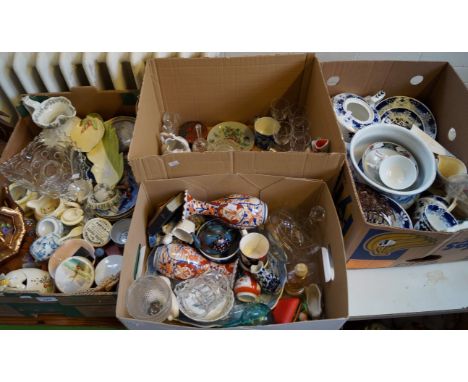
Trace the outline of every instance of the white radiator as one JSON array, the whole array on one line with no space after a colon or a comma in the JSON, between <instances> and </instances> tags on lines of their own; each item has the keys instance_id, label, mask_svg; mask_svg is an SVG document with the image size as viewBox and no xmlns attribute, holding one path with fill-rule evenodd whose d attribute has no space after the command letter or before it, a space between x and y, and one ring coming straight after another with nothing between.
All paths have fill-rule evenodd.
<instances>
[{"instance_id":1,"label":"white radiator","mask_svg":"<svg viewBox=\"0 0 468 382\"><path fill-rule=\"evenodd\" d=\"M206 53L184 52L180 53L162 52L70 52L64 53L40 52L0 53L0 110L7 114L11 117L6 119L10 123L15 123L16 115L13 107L18 104L20 96L26 93L49 92L57 92L66 91L70 88L76 86L91 85L103 90L116 90L135 89L140 87L142 82L145 64L148 59L155 57L167 57L178 56L188 58L202 56L215 57L221 54L217 52Z\"/></svg>"}]
</instances>

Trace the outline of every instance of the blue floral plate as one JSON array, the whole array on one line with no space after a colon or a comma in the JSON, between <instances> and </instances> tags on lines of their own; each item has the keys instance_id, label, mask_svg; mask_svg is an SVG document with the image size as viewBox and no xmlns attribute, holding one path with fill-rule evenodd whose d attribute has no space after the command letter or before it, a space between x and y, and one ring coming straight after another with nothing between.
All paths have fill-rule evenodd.
<instances>
[{"instance_id":1,"label":"blue floral plate","mask_svg":"<svg viewBox=\"0 0 468 382\"><path fill-rule=\"evenodd\" d=\"M414 124L434 139L436 139L437 133L437 125L434 116L428 107L421 102L413 98L404 96L394 96L381 101L375 106L382 120L387 119L391 123L408 128L411 128L413 124Z\"/></svg>"}]
</instances>

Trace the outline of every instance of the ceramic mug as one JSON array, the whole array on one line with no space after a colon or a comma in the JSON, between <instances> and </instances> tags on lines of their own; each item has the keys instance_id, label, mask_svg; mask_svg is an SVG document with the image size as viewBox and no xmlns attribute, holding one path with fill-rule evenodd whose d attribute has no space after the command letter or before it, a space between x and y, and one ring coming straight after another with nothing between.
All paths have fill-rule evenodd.
<instances>
[{"instance_id":1,"label":"ceramic mug","mask_svg":"<svg viewBox=\"0 0 468 382\"><path fill-rule=\"evenodd\" d=\"M172 235L181 240L190 244L192 244L194 240L193 237L194 232L196 227L194 222L190 220L186 219L181 221L176 225L172 231Z\"/></svg>"},{"instance_id":2,"label":"ceramic mug","mask_svg":"<svg viewBox=\"0 0 468 382\"><path fill-rule=\"evenodd\" d=\"M240 261L241 266L245 271L250 272L252 266L257 265L261 262L267 265L268 261L269 242L267 238L263 235L259 233L248 233L244 229L242 232L243 236L239 243L239 248L241 252Z\"/></svg>"},{"instance_id":3,"label":"ceramic mug","mask_svg":"<svg viewBox=\"0 0 468 382\"><path fill-rule=\"evenodd\" d=\"M248 303L255 302L261 293L261 288L257 281L253 277L249 275L244 275L237 279L234 286L234 292L236 297L239 301Z\"/></svg>"},{"instance_id":4,"label":"ceramic mug","mask_svg":"<svg viewBox=\"0 0 468 382\"><path fill-rule=\"evenodd\" d=\"M279 122L273 118L269 117L262 117L255 120L254 124L255 140L255 145L263 150L267 150L274 142L274 134L278 132L281 126Z\"/></svg>"}]
</instances>

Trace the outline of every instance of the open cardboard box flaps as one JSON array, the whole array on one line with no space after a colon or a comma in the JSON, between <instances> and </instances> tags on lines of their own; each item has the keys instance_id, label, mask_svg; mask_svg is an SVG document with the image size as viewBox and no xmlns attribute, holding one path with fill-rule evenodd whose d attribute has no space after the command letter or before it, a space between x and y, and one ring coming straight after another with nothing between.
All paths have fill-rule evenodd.
<instances>
[{"instance_id":1,"label":"open cardboard box flaps","mask_svg":"<svg viewBox=\"0 0 468 382\"><path fill-rule=\"evenodd\" d=\"M45 294L18 292L4 292L0 297L0 316L33 316L39 314L59 314L67 316L104 317L110 317L115 316L116 292L99 292L87 295L69 295L61 293ZM63 96L68 98L76 108L78 116L82 118L90 113L97 112L106 120L118 115L135 116L136 92L126 91L98 91L95 87L73 87L70 92L60 93L47 93L34 95L35 99L39 100L55 96ZM19 119L1 156L0 162L7 160L27 146L40 130L32 121L31 116L21 104L18 108ZM21 268L21 257L14 256L0 264L0 273L4 273ZM6 185L7 181L0 175L0 185Z\"/></svg>"},{"instance_id":2,"label":"open cardboard box flaps","mask_svg":"<svg viewBox=\"0 0 468 382\"><path fill-rule=\"evenodd\" d=\"M339 223L331 196L325 183L321 181L252 174L235 174L223 175L219 174L175 179L144 181L141 186L124 254L124 260L120 282L117 306L117 316L128 328L141 329L174 329L183 328L175 322L155 323L134 319L130 317L126 309L126 292L133 280L134 274L134 268L140 247L148 255L149 251L146 234L146 227L157 207L181 191L188 190L197 199L208 201L234 193L244 193L256 196L267 203L270 212L283 207L292 209L301 208L306 209L318 204L322 205L326 210L327 216L324 229L324 241L329 244L336 276L333 281L325 285L324 291L325 311L325 319L321 320L298 322L290 324L270 325L261 328L288 329L339 329L348 316L348 303L347 282L345 266L345 258Z\"/></svg>"},{"instance_id":3,"label":"open cardboard box flaps","mask_svg":"<svg viewBox=\"0 0 468 382\"><path fill-rule=\"evenodd\" d=\"M331 97L344 92L354 93L363 96L372 95L381 90L386 91L386 97L403 95L413 97L427 105L434 115L437 123L437 141L449 151L468 164L468 152L465 147L468 140L468 129L466 125L468 118L468 90L449 63L439 62L369 61L354 61L352 62L330 62L321 64L325 81L337 84L327 86ZM415 230L406 230L368 223L363 214L350 169L351 163L346 162L334 192L334 197L341 222L348 263L347 268L378 268L427 263L439 263L468 259L468 229L455 233L427 232ZM456 138L451 141L449 131L456 131ZM415 77L422 81L414 86L411 82Z\"/></svg>"},{"instance_id":4,"label":"open cardboard box flaps","mask_svg":"<svg viewBox=\"0 0 468 382\"><path fill-rule=\"evenodd\" d=\"M209 58L181 59L175 58L150 60L147 64L138 109L137 121L129 155L129 159L137 180L171 178L220 173L250 173L323 179L333 186L337 174L343 163L345 150L330 102L319 63L313 54L282 54L284 55L225 58ZM310 124L311 136L329 138L331 143L329 154L302 153L298 152L277 153L258 151L215 152L167 154L161 155L159 137L164 112L180 113L184 121L197 120L211 126L224 121L237 121L245 123L260 115L266 115L273 99L284 96L296 104L303 106Z\"/></svg>"}]
</instances>

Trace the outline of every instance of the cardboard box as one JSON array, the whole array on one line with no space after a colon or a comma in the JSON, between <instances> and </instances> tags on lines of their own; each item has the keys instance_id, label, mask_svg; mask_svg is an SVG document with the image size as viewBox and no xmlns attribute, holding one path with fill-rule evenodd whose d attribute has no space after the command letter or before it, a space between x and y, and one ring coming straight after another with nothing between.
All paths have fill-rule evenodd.
<instances>
[{"instance_id":1,"label":"cardboard box","mask_svg":"<svg viewBox=\"0 0 468 382\"><path fill-rule=\"evenodd\" d=\"M334 86L328 86L330 97L346 91L364 96L373 94L383 89L387 96L405 95L419 99L429 107L434 115L438 126L437 140L447 149L468 164L468 152L465 147L468 140L468 129L465 124L468 119L468 90L449 63L439 62L369 61L365 62L331 62L322 64L325 81L336 76L339 82ZM345 246L348 259L347 268L377 268L427 263L440 263L468 259L468 230L452 234L448 233L426 232L415 230L406 230L370 224L365 220L350 171L351 162L344 166L334 194L338 211L342 224ZM413 86L409 81L416 76L422 76L422 82ZM451 128L456 130L456 138L452 141L447 137Z\"/></svg>"},{"instance_id":2,"label":"cardboard box","mask_svg":"<svg viewBox=\"0 0 468 382\"><path fill-rule=\"evenodd\" d=\"M232 57L183 59L177 58L154 59L147 62L138 108L136 127L129 154L129 160L137 180L170 178L223 173L252 173L321 179L333 184L344 160L345 150L329 99L319 63L313 54L285 54L268 56ZM199 120L211 126L223 121L251 121L255 116L266 115L273 99L283 96L304 107L310 123L311 135L329 138L331 142L330 153L309 154L300 152L277 153L260 151L236 152L220 152L161 154L159 138L162 122L162 116L165 111L180 113L184 121Z\"/></svg>"},{"instance_id":3,"label":"cardboard box","mask_svg":"<svg viewBox=\"0 0 468 382\"><path fill-rule=\"evenodd\" d=\"M116 292L101 292L88 295L69 295L61 293L42 295L37 293L3 292L0 296L0 316L6 317L25 316L35 316L41 314L55 314L73 317L115 317ZM77 87L66 93L49 93L35 95L35 99L39 101L52 96L66 96L76 108L78 117L83 117L92 112L98 112L106 120L118 115L125 115L130 116L135 115L136 93L125 91L98 91L92 87ZM29 114L23 106L18 107L19 120L0 158L0 162L5 161L22 150L41 130L33 123ZM5 273L21 267L21 259L13 257L0 264L0 273ZM2 185L7 181L0 176L0 182Z\"/></svg>"},{"instance_id":4,"label":"cardboard box","mask_svg":"<svg viewBox=\"0 0 468 382\"><path fill-rule=\"evenodd\" d=\"M267 203L270 211L283 207L288 208L310 208L319 202L327 211L326 227L323 228L325 242L329 243L335 270L335 280L325 285L324 294L326 319L287 324L263 326L258 328L277 329L339 329L347 319L348 313L348 303L347 280L345 265L345 258L340 228L332 198L326 185L321 181L252 174L243 175L223 174L173 179L145 181L141 184L137 202L129 233L129 239L125 247L123 265L119 287L117 306L117 317L128 329L171 329L188 328L178 325L174 320L171 324L163 323L154 323L131 318L126 309L126 296L127 290L133 280L133 275L137 259L139 245L147 257L149 253L146 234L147 223L154 213L157 206L176 194L187 189L195 198L208 201L233 193L245 193L257 196Z\"/></svg>"}]
</instances>

